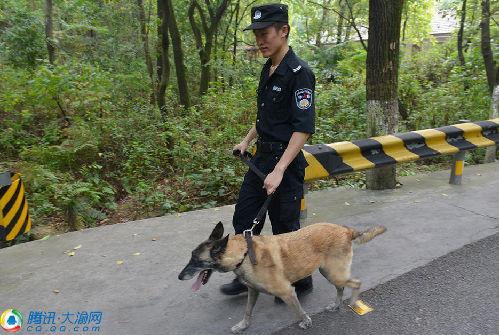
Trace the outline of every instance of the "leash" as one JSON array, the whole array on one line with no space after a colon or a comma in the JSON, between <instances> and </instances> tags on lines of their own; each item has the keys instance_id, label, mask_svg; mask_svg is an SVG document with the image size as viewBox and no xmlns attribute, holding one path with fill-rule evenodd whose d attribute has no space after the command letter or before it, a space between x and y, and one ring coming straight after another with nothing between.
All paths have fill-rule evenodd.
<instances>
[{"instance_id":1,"label":"leash","mask_svg":"<svg viewBox=\"0 0 499 335\"><path fill-rule=\"evenodd\" d=\"M269 205L273 197L273 193L269 195L268 194L267 198L254 219L252 227L243 231L243 235L247 244L248 254L252 264L255 265L257 264L256 260L256 256L254 250L252 240L253 233L253 229L260 223L265 216ZM259 170L250 160L250 154L247 152L241 153L241 150L234 150L233 153L234 156L238 156L244 164L245 163L263 182L267 176Z\"/></svg>"}]
</instances>

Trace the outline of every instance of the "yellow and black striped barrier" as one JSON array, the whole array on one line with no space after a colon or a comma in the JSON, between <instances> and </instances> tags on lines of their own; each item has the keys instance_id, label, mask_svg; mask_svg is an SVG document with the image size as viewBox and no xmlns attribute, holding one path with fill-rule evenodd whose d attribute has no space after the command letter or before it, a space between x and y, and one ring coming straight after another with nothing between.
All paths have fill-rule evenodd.
<instances>
[{"instance_id":1,"label":"yellow and black striped barrier","mask_svg":"<svg viewBox=\"0 0 499 335\"><path fill-rule=\"evenodd\" d=\"M10 241L17 237L20 234L28 232L31 227L31 220L28 211L28 205L24 190L24 186L19 173L8 172L0 174L0 242L5 241Z\"/></svg>"},{"instance_id":2,"label":"yellow and black striped barrier","mask_svg":"<svg viewBox=\"0 0 499 335\"><path fill-rule=\"evenodd\" d=\"M377 137L349 142L335 142L337 143L305 146L303 150L306 159L309 165L305 172L305 182L325 178L340 174L363 170L399 163L414 161L424 158L440 155L453 154L480 147L485 147L499 144L499 118L485 121L463 123L434 129L428 129Z\"/></svg>"},{"instance_id":3,"label":"yellow and black striped barrier","mask_svg":"<svg viewBox=\"0 0 499 335\"><path fill-rule=\"evenodd\" d=\"M399 163L408 162L435 156L453 154L454 158L449 183L454 184L461 184L465 152L474 148L499 145L499 118L486 121L468 122L432 129L428 129L371 138L362 140L338 142L329 144L306 145L303 150L306 159L309 164L305 171L305 182L326 178L340 174L369 169ZM301 222L306 219L306 208L305 199L302 199L302 209ZM304 190L308 188L305 183Z\"/></svg>"}]
</instances>

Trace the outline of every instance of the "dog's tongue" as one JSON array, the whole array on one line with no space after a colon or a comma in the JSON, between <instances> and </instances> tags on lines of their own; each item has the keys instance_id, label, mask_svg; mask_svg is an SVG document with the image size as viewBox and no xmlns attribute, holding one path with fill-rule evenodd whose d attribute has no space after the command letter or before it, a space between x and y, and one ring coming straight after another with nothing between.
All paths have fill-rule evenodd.
<instances>
[{"instance_id":1,"label":"dog's tongue","mask_svg":"<svg viewBox=\"0 0 499 335\"><path fill-rule=\"evenodd\" d=\"M202 284L202 282L203 276L205 271L201 271L198 276L196 280L193 284L192 286L192 290L195 291L199 290Z\"/></svg>"}]
</instances>

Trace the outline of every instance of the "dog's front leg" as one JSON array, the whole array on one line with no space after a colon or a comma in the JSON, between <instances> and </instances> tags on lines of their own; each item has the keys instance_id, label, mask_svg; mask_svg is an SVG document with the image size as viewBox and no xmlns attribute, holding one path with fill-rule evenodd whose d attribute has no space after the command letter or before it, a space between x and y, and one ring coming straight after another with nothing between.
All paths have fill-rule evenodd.
<instances>
[{"instance_id":1,"label":"dog's front leg","mask_svg":"<svg viewBox=\"0 0 499 335\"><path fill-rule=\"evenodd\" d=\"M258 297L259 293L260 292L252 288L248 287L248 297L245 314L243 320L242 320L231 328L232 333L236 334L241 332L248 328L250 324L250 320L252 313L254 307Z\"/></svg>"},{"instance_id":2,"label":"dog's front leg","mask_svg":"<svg viewBox=\"0 0 499 335\"><path fill-rule=\"evenodd\" d=\"M302 308L300 303L296 295L296 293L294 289L290 289L290 290L286 295L280 296L280 297L298 317L302 320L299 324L299 328L306 329L312 326L312 321L311 319Z\"/></svg>"}]
</instances>

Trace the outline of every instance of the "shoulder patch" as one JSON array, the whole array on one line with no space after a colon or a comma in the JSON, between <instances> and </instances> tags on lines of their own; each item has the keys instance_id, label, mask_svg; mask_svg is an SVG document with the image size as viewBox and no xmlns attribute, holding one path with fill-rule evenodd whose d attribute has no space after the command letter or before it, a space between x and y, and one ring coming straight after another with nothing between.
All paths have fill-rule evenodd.
<instances>
[{"instance_id":1,"label":"shoulder patch","mask_svg":"<svg viewBox=\"0 0 499 335\"><path fill-rule=\"evenodd\" d=\"M296 104L298 108L303 110L308 108L312 105L313 97L313 91L310 89L306 88L302 88L295 91L295 98Z\"/></svg>"},{"instance_id":2,"label":"shoulder patch","mask_svg":"<svg viewBox=\"0 0 499 335\"><path fill-rule=\"evenodd\" d=\"M296 66L298 67L292 68L293 73L297 73L302 67L301 65Z\"/></svg>"}]
</instances>

